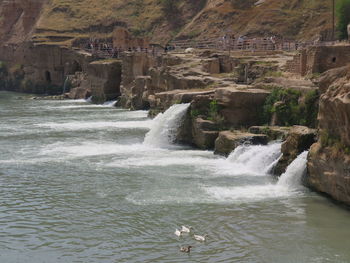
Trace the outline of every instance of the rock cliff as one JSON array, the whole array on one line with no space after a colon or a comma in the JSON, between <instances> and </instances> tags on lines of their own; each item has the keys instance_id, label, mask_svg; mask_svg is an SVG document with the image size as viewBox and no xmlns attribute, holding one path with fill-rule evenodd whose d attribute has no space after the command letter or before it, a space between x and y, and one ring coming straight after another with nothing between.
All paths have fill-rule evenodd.
<instances>
[{"instance_id":1,"label":"rock cliff","mask_svg":"<svg viewBox=\"0 0 350 263\"><path fill-rule=\"evenodd\" d=\"M350 137L349 133L350 127L350 66L340 68L328 71L321 76L320 83L322 94L320 99L319 120L319 139L312 147L309 155L308 166L309 174L307 178L307 182L309 186L318 191L326 194L337 200L350 205Z\"/></svg>"}]
</instances>

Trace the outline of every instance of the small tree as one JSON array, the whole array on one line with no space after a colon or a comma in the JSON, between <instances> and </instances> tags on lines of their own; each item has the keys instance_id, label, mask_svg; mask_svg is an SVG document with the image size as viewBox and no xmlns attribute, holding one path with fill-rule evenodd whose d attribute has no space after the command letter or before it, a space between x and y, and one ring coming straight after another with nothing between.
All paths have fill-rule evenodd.
<instances>
[{"instance_id":1,"label":"small tree","mask_svg":"<svg viewBox=\"0 0 350 263\"><path fill-rule=\"evenodd\" d=\"M336 12L338 20L337 27L339 33L339 37L342 39L346 39L348 37L347 32L347 26L350 22L350 0L338 0L337 3L336 8Z\"/></svg>"}]
</instances>

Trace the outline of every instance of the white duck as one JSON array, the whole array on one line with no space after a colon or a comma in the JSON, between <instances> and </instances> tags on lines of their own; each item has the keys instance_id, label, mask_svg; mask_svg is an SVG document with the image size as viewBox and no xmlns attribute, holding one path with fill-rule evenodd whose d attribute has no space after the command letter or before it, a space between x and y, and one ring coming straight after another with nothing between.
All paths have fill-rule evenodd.
<instances>
[{"instance_id":1,"label":"white duck","mask_svg":"<svg viewBox=\"0 0 350 263\"><path fill-rule=\"evenodd\" d=\"M181 231L177 229L176 229L174 233L176 236L180 237L182 235L183 231Z\"/></svg>"},{"instance_id":2,"label":"white duck","mask_svg":"<svg viewBox=\"0 0 350 263\"><path fill-rule=\"evenodd\" d=\"M203 242L207 241L206 240L207 235L202 236L200 235L195 235L193 236L195 240Z\"/></svg>"},{"instance_id":3,"label":"white duck","mask_svg":"<svg viewBox=\"0 0 350 263\"><path fill-rule=\"evenodd\" d=\"M184 233L190 233L193 228L191 226L187 227L186 226L182 226L181 232L182 231Z\"/></svg>"}]
</instances>

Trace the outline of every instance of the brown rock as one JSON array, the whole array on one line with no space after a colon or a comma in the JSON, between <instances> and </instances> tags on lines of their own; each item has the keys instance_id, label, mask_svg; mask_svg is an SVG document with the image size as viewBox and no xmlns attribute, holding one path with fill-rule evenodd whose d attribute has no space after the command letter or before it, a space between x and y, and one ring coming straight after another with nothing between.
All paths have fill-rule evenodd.
<instances>
[{"instance_id":1,"label":"brown rock","mask_svg":"<svg viewBox=\"0 0 350 263\"><path fill-rule=\"evenodd\" d=\"M238 85L230 87L224 88L220 88L216 89L214 98L222 108L220 112L223 117L228 124L236 127L256 125L258 122L260 113L267 97L270 93L269 91L260 89L254 89L248 86L241 86Z\"/></svg>"},{"instance_id":2,"label":"brown rock","mask_svg":"<svg viewBox=\"0 0 350 263\"><path fill-rule=\"evenodd\" d=\"M282 150L283 155L276 166L274 171L276 175L280 175L284 173L289 164L295 159L296 159L298 155L304 151L308 150L315 141L317 132L315 129L311 129L307 127L303 126L293 126L288 135L285 142L282 145L281 152Z\"/></svg>"},{"instance_id":3,"label":"brown rock","mask_svg":"<svg viewBox=\"0 0 350 263\"><path fill-rule=\"evenodd\" d=\"M231 132L233 131L223 131L219 133L219 137L216 139L215 144L215 153L227 156L237 147L243 144L257 145L262 144L260 145L265 145L268 143L268 139L267 135L261 134L255 134L237 131Z\"/></svg>"},{"instance_id":4,"label":"brown rock","mask_svg":"<svg viewBox=\"0 0 350 263\"><path fill-rule=\"evenodd\" d=\"M91 89L93 98L92 97L93 102L99 103L115 99L120 95L121 70L121 61L117 60L102 60L93 62L88 65L87 73L90 84Z\"/></svg>"},{"instance_id":5,"label":"brown rock","mask_svg":"<svg viewBox=\"0 0 350 263\"><path fill-rule=\"evenodd\" d=\"M157 93L156 92L155 97L156 105L153 106L158 109L164 110L168 109L171 106L176 103L189 103L197 97L200 96L208 96L214 94L214 90L182 90L178 89L180 90L174 90L165 92Z\"/></svg>"},{"instance_id":6,"label":"brown rock","mask_svg":"<svg viewBox=\"0 0 350 263\"><path fill-rule=\"evenodd\" d=\"M323 86L324 93L321 95L319 113L319 121L320 135L317 143L312 146L308 160L308 175L306 179L308 186L315 190L326 194L334 199L350 205L350 137L349 133L350 127L350 67L345 67L328 71L321 76L321 82Z\"/></svg>"},{"instance_id":7,"label":"brown rock","mask_svg":"<svg viewBox=\"0 0 350 263\"><path fill-rule=\"evenodd\" d=\"M344 203L350 206L350 155L345 154L331 147L322 147L321 143L316 143L311 148L308 159L308 175L306 178L306 182L308 186L317 191L328 195L336 200Z\"/></svg>"},{"instance_id":8,"label":"brown rock","mask_svg":"<svg viewBox=\"0 0 350 263\"><path fill-rule=\"evenodd\" d=\"M193 120L192 129L193 141L194 145L201 149L213 149L215 144L215 141L219 134L218 128L216 124L213 122L208 120L204 120L200 118L195 118L197 119Z\"/></svg>"},{"instance_id":9,"label":"brown rock","mask_svg":"<svg viewBox=\"0 0 350 263\"><path fill-rule=\"evenodd\" d=\"M219 74L220 72L220 60L217 58L210 58L212 59L203 60L202 63L202 70L210 74Z\"/></svg>"},{"instance_id":10,"label":"brown rock","mask_svg":"<svg viewBox=\"0 0 350 263\"><path fill-rule=\"evenodd\" d=\"M290 127L270 126L251 126L248 131L251 133L256 134L264 134L268 136L269 140L282 140L286 138L291 128Z\"/></svg>"},{"instance_id":11,"label":"brown rock","mask_svg":"<svg viewBox=\"0 0 350 263\"><path fill-rule=\"evenodd\" d=\"M92 90L81 87L76 87L78 88L74 88L68 93L68 97L71 99L86 99L90 97L91 95L91 91Z\"/></svg>"}]
</instances>

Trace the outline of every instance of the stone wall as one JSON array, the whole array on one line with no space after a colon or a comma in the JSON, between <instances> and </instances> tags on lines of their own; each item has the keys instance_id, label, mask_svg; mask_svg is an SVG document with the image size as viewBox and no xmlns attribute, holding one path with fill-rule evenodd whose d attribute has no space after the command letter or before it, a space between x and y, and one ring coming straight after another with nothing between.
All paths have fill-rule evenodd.
<instances>
[{"instance_id":1,"label":"stone wall","mask_svg":"<svg viewBox=\"0 0 350 263\"><path fill-rule=\"evenodd\" d=\"M322 73L330 69L337 68L344 66L349 63L350 59L350 45L344 45L340 46L318 46L310 47L306 49L301 51L293 57L293 59L287 62L285 66L285 70L289 72L299 74L303 76L308 75L306 74Z\"/></svg>"},{"instance_id":2,"label":"stone wall","mask_svg":"<svg viewBox=\"0 0 350 263\"><path fill-rule=\"evenodd\" d=\"M309 74L322 73L330 69L337 68L344 66L350 62L350 45L344 45L340 46L314 46L302 51L298 54L294 56L293 60L288 61L285 67L286 71L299 74L303 76Z\"/></svg>"},{"instance_id":3,"label":"stone wall","mask_svg":"<svg viewBox=\"0 0 350 263\"><path fill-rule=\"evenodd\" d=\"M7 45L0 48L0 61L4 61L10 73L11 85L8 85L7 89L23 92L53 94L62 94L64 83L68 76L73 76L77 73L84 73L84 80L79 85L74 87L79 89L79 92L74 91L70 97L79 98L78 94L88 94L83 89L91 91L95 102L102 102L117 98L120 94L121 70L121 62L117 60L108 60L94 61L94 57L90 54L83 51L52 45L34 45L31 43L25 43L21 45ZM19 70L21 74L17 74Z\"/></svg>"}]
</instances>

